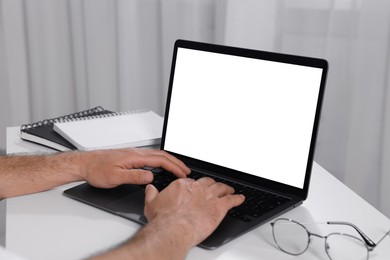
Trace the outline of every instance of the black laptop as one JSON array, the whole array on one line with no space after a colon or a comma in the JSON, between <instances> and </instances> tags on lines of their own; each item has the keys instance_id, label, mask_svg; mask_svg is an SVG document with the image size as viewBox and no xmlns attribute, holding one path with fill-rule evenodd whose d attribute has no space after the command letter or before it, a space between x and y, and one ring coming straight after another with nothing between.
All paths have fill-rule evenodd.
<instances>
[{"instance_id":1,"label":"black laptop","mask_svg":"<svg viewBox=\"0 0 390 260\"><path fill-rule=\"evenodd\" d=\"M161 149L170 153L184 161L192 171L190 177L195 179L208 176L233 186L236 192L244 194L246 198L244 204L230 210L216 231L198 246L210 249L214 249L255 228L270 219L300 205L307 198L318 127L327 71L327 62L321 59L217 45L183 40L177 40L174 46L172 63L162 138ZM132 185L125 185L112 189L102 189L94 188L87 184L82 184L63 192L67 196L142 224L148 222L143 214L144 202L144 186ZM154 182L157 188L161 190L177 177L160 169L152 169L155 174Z\"/></svg>"}]
</instances>

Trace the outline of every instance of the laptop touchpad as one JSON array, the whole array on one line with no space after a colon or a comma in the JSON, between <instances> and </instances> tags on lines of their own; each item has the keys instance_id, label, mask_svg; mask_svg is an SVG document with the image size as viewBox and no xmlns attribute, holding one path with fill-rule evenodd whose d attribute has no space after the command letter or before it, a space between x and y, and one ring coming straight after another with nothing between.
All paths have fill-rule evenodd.
<instances>
[{"instance_id":1,"label":"laptop touchpad","mask_svg":"<svg viewBox=\"0 0 390 260\"><path fill-rule=\"evenodd\" d=\"M145 192L143 189L135 192L111 202L107 206L108 209L116 214L126 218L137 222L141 224L146 224L147 221L143 213L144 211L144 206Z\"/></svg>"}]
</instances>

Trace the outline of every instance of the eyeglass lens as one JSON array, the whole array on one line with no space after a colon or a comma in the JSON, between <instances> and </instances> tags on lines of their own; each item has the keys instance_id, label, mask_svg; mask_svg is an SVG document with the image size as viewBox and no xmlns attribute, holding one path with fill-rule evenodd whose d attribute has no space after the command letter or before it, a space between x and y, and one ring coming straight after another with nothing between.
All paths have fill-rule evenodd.
<instances>
[{"instance_id":1,"label":"eyeglass lens","mask_svg":"<svg viewBox=\"0 0 390 260\"><path fill-rule=\"evenodd\" d=\"M286 252L290 254L297 255L301 254L306 251L309 243L309 236L306 229L302 226L294 222L288 221L289 220L278 219L275 223L273 227L273 232L274 240L281 250Z\"/></svg>"},{"instance_id":2,"label":"eyeglass lens","mask_svg":"<svg viewBox=\"0 0 390 260\"><path fill-rule=\"evenodd\" d=\"M280 249L285 252L292 255L299 255L305 252L309 245L309 232L304 226L296 222L285 219L277 219L273 225L273 234L275 242ZM353 236L345 234L333 233L326 237L325 244L325 250L331 260L368 260L368 250L363 241Z\"/></svg>"},{"instance_id":3,"label":"eyeglass lens","mask_svg":"<svg viewBox=\"0 0 390 260\"><path fill-rule=\"evenodd\" d=\"M326 251L329 256L332 260L346 260L350 259L359 260L368 260L368 251L363 241L353 236L345 234L330 234L327 238L325 243Z\"/></svg>"}]
</instances>

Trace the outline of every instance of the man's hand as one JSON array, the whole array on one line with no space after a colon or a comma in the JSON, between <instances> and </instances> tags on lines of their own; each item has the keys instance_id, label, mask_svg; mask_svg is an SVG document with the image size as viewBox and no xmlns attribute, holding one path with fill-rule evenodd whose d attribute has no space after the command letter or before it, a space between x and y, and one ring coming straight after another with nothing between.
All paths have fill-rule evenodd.
<instances>
[{"instance_id":1,"label":"man's hand","mask_svg":"<svg viewBox=\"0 0 390 260\"><path fill-rule=\"evenodd\" d=\"M163 151L146 149L121 149L119 150L107 150L97 151L89 153L85 153L83 160L81 172L83 179L95 187L106 188L111 188L123 184L147 184L153 181L153 174L149 171L141 169L146 166L151 167L161 167L171 172L180 178L183 178L190 173L190 169L181 161L173 156Z\"/></svg>"},{"instance_id":2,"label":"man's hand","mask_svg":"<svg viewBox=\"0 0 390 260\"><path fill-rule=\"evenodd\" d=\"M227 211L233 207L240 205L245 199L243 195L233 195L235 189L222 183L216 182L212 179L207 177L196 181L186 178L177 180L172 183L165 189L159 193L157 189L152 185L148 185L146 189L145 208L145 214L150 224L165 229L170 236L169 239L176 242L175 248L182 248L185 252L205 239L216 229L226 215ZM170 250L175 250L174 247Z\"/></svg>"},{"instance_id":3,"label":"man's hand","mask_svg":"<svg viewBox=\"0 0 390 260\"><path fill-rule=\"evenodd\" d=\"M152 182L153 176L151 172L141 169L146 166L153 167L161 167L181 178L185 177L191 171L182 162L173 156L163 151L158 150L138 149L118 149L116 150L106 150L86 152L76 152L58 153L49 155L17 156L0 156L0 199L38 192L47 190L67 183L84 180L97 187L104 188L112 188L122 184L146 184Z\"/></svg>"},{"instance_id":4,"label":"man's hand","mask_svg":"<svg viewBox=\"0 0 390 260\"><path fill-rule=\"evenodd\" d=\"M152 185L148 185L146 189L145 206L145 214L149 222L130 240L121 246L100 256L97 256L93 259L143 259L147 260L162 259L184 259L192 247L198 244L208 237L217 227L221 222L228 210L241 204L245 199L243 195L233 195L234 189L224 184L216 182L210 178L202 178L196 181L186 178L182 178L172 182L169 186L159 193L157 189Z\"/></svg>"}]
</instances>

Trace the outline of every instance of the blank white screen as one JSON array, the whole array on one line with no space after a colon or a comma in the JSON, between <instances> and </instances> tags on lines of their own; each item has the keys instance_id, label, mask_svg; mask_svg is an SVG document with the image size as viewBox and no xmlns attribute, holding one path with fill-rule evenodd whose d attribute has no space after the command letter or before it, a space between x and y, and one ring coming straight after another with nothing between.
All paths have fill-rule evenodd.
<instances>
[{"instance_id":1,"label":"blank white screen","mask_svg":"<svg viewBox=\"0 0 390 260\"><path fill-rule=\"evenodd\" d=\"M178 48L168 121L164 149L173 152L247 173L303 189L305 174L322 72L323 69L221 54L188 49Z\"/></svg>"}]
</instances>

